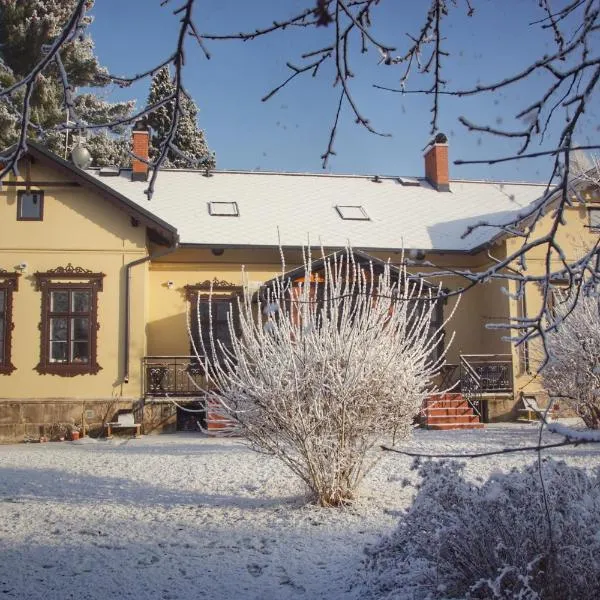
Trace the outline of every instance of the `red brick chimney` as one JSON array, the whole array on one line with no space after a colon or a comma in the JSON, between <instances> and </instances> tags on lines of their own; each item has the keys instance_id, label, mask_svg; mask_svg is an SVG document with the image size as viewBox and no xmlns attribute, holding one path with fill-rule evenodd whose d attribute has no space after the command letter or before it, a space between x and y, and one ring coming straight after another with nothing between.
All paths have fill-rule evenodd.
<instances>
[{"instance_id":1,"label":"red brick chimney","mask_svg":"<svg viewBox=\"0 0 600 600\"><path fill-rule=\"evenodd\" d=\"M438 133L426 149L424 154L425 162L425 175L427 180L433 187L439 191L450 191L449 183L448 147L446 134Z\"/></svg>"},{"instance_id":2,"label":"red brick chimney","mask_svg":"<svg viewBox=\"0 0 600 600\"><path fill-rule=\"evenodd\" d=\"M150 133L148 128L144 121L138 121L134 126L132 132L132 152L137 156L147 161L149 157L149 153ZM132 173L131 177L132 181L146 181L148 174L148 165L140 159L132 158Z\"/></svg>"}]
</instances>

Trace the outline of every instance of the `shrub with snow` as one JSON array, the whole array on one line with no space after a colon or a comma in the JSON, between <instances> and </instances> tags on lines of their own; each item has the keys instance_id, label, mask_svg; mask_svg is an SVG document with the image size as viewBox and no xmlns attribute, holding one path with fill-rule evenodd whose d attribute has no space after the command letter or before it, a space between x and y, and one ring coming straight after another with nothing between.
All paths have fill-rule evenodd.
<instances>
[{"instance_id":1,"label":"shrub with snow","mask_svg":"<svg viewBox=\"0 0 600 600\"><path fill-rule=\"evenodd\" d=\"M317 502L324 506L337 506L352 500L357 487L374 460L366 454L382 434L391 433L399 439L406 438L425 398L436 390L432 381L445 360L434 353L443 335L441 328L430 327L436 302L421 282L411 281L403 267L393 275L389 263L377 274L371 264L358 265L350 249L324 259L324 272L313 273L310 256L305 257L305 273L298 282L279 278L262 291L262 302L256 302L256 297L246 285L235 326L233 316L229 323L231 345L229 349L211 340L210 348L204 347L204 336L198 336L203 347L195 349L226 415L238 422L242 434L257 448L275 455L305 482Z\"/></svg>"},{"instance_id":2,"label":"shrub with snow","mask_svg":"<svg viewBox=\"0 0 600 600\"><path fill-rule=\"evenodd\" d=\"M584 421L587 427L596 429L600 428L600 299L596 293L587 296L581 295L578 299L574 298L574 291L561 293L556 289L555 294L556 299L555 316L558 325L555 331L546 336L546 346L550 361L541 372L543 383L552 398L559 400L577 413Z\"/></svg>"},{"instance_id":3,"label":"shrub with snow","mask_svg":"<svg viewBox=\"0 0 600 600\"><path fill-rule=\"evenodd\" d=\"M368 551L365 597L387 599L443 599L455 598L545 600L592 600L600 597L600 468L591 473L548 459L541 465L552 524L550 536L537 464L507 473L496 473L480 486L463 478L462 465L455 463L426 463L419 467L423 480L413 504L394 533Z\"/></svg>"}]
</instances>

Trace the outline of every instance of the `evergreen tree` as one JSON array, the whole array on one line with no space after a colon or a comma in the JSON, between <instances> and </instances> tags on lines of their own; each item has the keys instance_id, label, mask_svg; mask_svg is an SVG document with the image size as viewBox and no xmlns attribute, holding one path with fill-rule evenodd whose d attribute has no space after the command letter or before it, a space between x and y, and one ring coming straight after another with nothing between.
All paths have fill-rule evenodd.
<instances>
[{"instance_id":1,"label":"evergreen tree","mask_svg":"<svg viewBox=\"0 0 600 600\"><path fill-rule=\"evenodd\" d=\"M0 0L0 87L5 88L26 76L42 56L42 47L54 40L70 17L76 5L76 0ZM62 156L72 148L76 141L72 133L56 132L51 129L65 122L67 117L64 101L64 92L57 66L52 63L38 78L31 101L31 127L28 136L41 142L53 151ZM62 48L61 57L71 85L76 88L81 87L92 88L108 84L106 68L101 67L94 53L94 44L89 36L78 36ZM129 115L134 107L134 102L110 103L90 92L74 95L75 110L80 119L87 124L105 123ZM117 136L125 130L117 128L113 133L98 133L88 134L88 147L96 165L125 164L129 162L126 143ZM0 147L8 147L19 138L19 116L23 103L23 90L0 103ZM93 7L94 0L88 0L87 11ZM91 17L86 16L87 23L91 23Z\"/></svg>"},{"instance_id":2,"label":"evergreen tree","mask_svg":"<svg viewBox=\"0 0 600 600\"><path fill-rule=\"evenodd\" d=\"M190 167L190 161L195 162L197 168L207 168L211 169L215 167L215 153L209 150L204 135L204 131L198 128L197 117L199 109L193 100L188 95L182 94L181 110L178 122L178 126L172 143L181 151L184 156L179 155L170 150L167 155L167 159L164 164L165 167ZM150 156L152 160L158 157L161 142L165 139L170 129L172 121L173 102L169 102L148 116L148 124L152 129ZM169 67L163 67L153 77L147 104L151 105L163 99L175 91L175 85L171 77Z\"/></svg>"}]
</instances>

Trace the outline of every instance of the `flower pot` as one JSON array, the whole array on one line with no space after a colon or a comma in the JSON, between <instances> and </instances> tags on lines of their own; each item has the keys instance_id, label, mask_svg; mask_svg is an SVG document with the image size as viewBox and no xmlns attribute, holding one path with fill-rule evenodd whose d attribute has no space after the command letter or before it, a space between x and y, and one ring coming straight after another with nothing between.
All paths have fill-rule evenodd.
<instances>
[{"instance_id":1,"label":"flower pot","mask_svg":"<svg viewBox=\"0 0 600 600\"><path fill-rule=\"evenodd\" d=\"M79 440L80 435L78 430L73 430L71 433L71 440L74 441Z\"/></svg>"}]
</instances>

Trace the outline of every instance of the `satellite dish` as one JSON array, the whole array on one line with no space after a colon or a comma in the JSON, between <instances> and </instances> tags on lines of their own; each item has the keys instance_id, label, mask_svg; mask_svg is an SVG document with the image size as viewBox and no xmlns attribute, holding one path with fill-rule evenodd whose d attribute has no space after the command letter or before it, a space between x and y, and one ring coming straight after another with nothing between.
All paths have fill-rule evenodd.
<instances>
[{"instance_id":1,"label":"satellite dish","mask_svg":"<svg viewBox=\"0 0 600 600\"><path fill-rule=\"evenodd\" d=\"M73 162L77 167L81 169L85 169L90 166L92 161L92 157L88 149L81 143L76 145L73 149L71 153L71 157Z\"/></svg>"}]
</instances>

